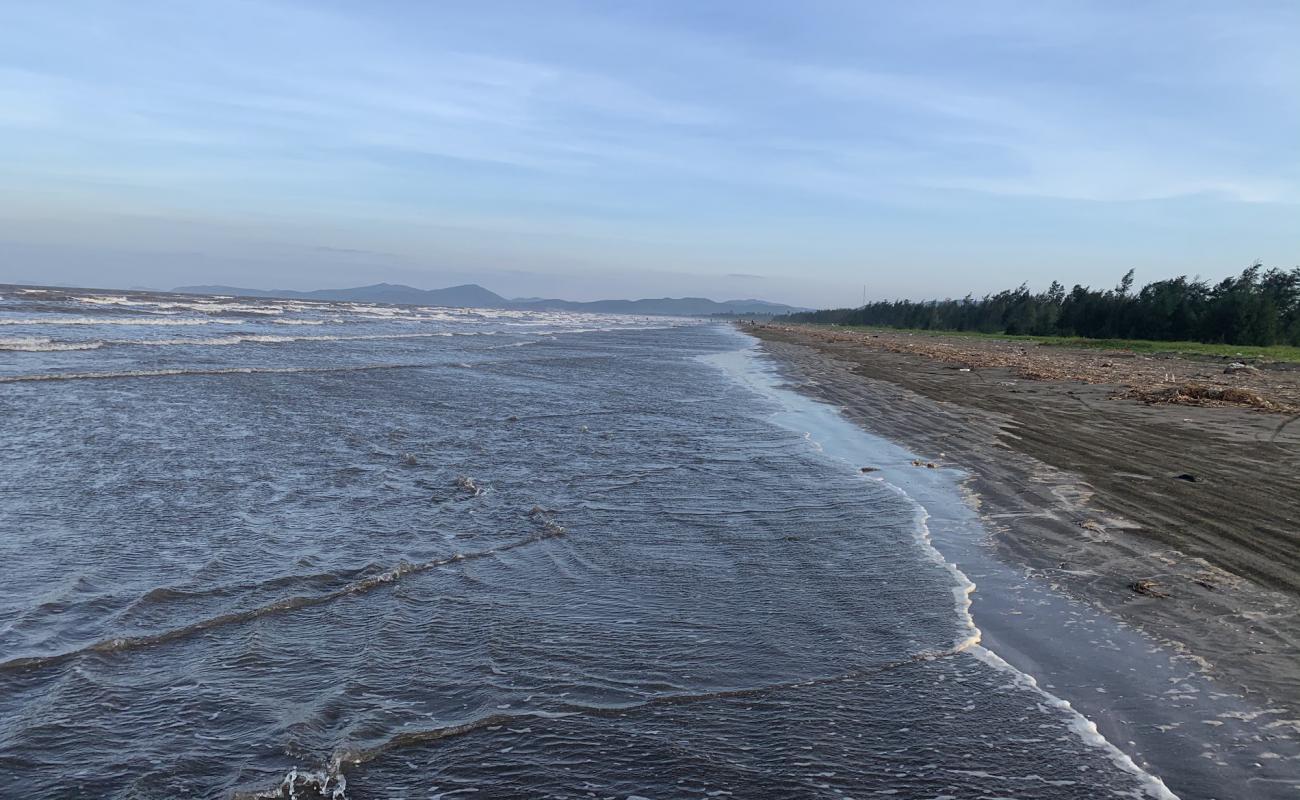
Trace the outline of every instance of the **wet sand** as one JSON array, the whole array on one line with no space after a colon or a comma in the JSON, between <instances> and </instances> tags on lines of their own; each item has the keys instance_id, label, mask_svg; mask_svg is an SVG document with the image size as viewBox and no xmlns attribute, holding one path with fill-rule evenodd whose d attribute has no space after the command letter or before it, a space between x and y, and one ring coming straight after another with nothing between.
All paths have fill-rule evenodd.
<instances>
[{"instance_id":1,"label":"wet sand","mask_svg":"<svg viewBox=\"0 0 1300 800\"><path fill-rule=\"evenodd\" d=\"M895 440L928 462L965 471L969 501L979 509L1003 558L1189 655L1223 686L1251 697L1256 704L1300 710L1300 430L1290 416L1246 407L1149 404L1123 398L1136 385L1028 378L1021 366L971 366L971 354L947 359L941 349L919 354L877 339L827 337L822 330L759 325L746 327L781 364L798 390L842 408L848 417L870 431ZM1169 369L1212 374L1223 369L1194 359L1173 359ZM1035 348L1034 358L1067 362L1078 355L1066 348Z\"/></svg>"}]
</instances>

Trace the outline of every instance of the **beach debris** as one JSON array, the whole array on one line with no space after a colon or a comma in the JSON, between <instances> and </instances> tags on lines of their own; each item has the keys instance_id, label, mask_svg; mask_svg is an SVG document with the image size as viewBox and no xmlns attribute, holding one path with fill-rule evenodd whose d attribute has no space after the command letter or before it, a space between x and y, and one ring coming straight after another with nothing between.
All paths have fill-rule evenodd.
<instances>
[{"instance_id":1,"label":"beach debris","mask_svg":"<svg viewBox=\"0 0 1300 800\"><path fill-rule=\"evenodd\" d=\"M1156 581L1149 579L1144 579L1136 581L1129 586L1135 593L1156 598L1166 598L1170 597L1169 593L1164 591Z\"/></svg>"},{"instance_id":2,"label":"beach debris","mask_svg":"<svg viewBox=\"0 0 1300 800\"><path fill-rule=\"evenodd\" d=\"M1200 479L1196 476L1190 473L1184 473L1174 476L1175 479L1187 482L1199 482Z\"/></svg>"},{"instance_id":3,"label":"beach debris","mask_svg":"<svg viewBox=\"0 0 1300 800\"><path fill-rule=\"evenodd\" d=\"M1221 591L1227 589L1236 589L1243 583L1243 579L1225 570L1206 563L1205 568L1198 571L1192 578L1193 582L1211 591Z\"/></svg>"},{"instance_id":4,"label":"beach debris","mask_svg":"<svg viewBox=\"0 0 1300 800\"><path fill-rule=\"evenodd\" d=\"M527 515L532 521L540 527L542 538L560 537L566 535L566 529L554 521L550 516L552 512L539 506L534 505Z\"/></svg>"},{"instance_id":5,"label":"beach debris","mask_svg":"<svg viewBox=\"0 0 1300 800\"><path fill-rule=\"evenodd\" d=\"M1170 369L1172 363L1188 367L1198 363L1173 358L1146 356L1130 352L1109 352L1102 356L1084 349L1043 345L1027 348L1001 340L982 340L940 335L913 336L900 332L854 332L813 327L769 326L766 330L781 331L829 343L857 344L867 349L911 355L942 363L949 369L970 368L974 373L1006 368L1012 377L1053 381L1079 381L1118 387L1112 399L1136 399L1150 403L1180 403L1190 405L1244 405L1275 413L1300 412L1300 387L1289 378L1295 373L1257 368L1242 370L1237 378L1229 378L1220 372L1225 362L1250 366L1243 354L1213 364L1213 377L1198 380L1223 391L1228 380L1252 379L1252 391L1210 399L1178 392L1166 393L1174 385L1191 379ZM1226 384L1216 385L1215 379Z\"/></svg>"},{"instance_id":6,"label":"beach debris","mask_svg":"<svg viewBox=\"0 0 1300 800\"><path fill-rule=\"evenodd\" d=\"M1232 362L1223 370L1224 374L1254 373L1258 373L1259 369L1252 365L1241 362Z\"/></svg>"},{"instance_id":7,"label":"beach debris","mask_svg":"<svg viewBox=\"0 0 1300 800\"><path fill-rule=\"evenodd\" d=\"M876 472L881 469L877 467L868 466L860 467L860 472L865 474L870 473Z\"/></svg>"},{"instance_id":8,"label":"beach debris","mask_svg":"<svg viewBox=\"0 0 1300 800\"><path fill-rule=\"evenodd\" d=\"M473 496L478 496L484 494L484 489L475 482L473 478L461 475L457 477L455 483L460 488Z\"/></svg>"},{"instance_id":9,"label":"beach debris","mask_svg":"<svg viewBox=\"0 0 1300 800\"><path fill-rule=\"evenodd\" d=\"M1138 400L1148 404L1164 403L1190 405L1209 405L1215 403L1220 403L1249 406L1268 411L1286 411L1286 406L1263 397L1255 392L1240 388L1217 388L1191 383L1180 385L1149 389L1134 388L1119 396Z\"/></svg>"},{"instance_id":10,"label":"beach debris","mask_svg":"<svg viewBox=\"0 0 1300 800\"><path fill-rule=\"evenodd\" d=\"M259 800L307 800L317 798L332 800L345 800L347 782L341 771L341 765L336 758L327 768L316 771L300 771L297 767L293 768L277 786L271 789L244 796Z\"/></svg>"},{"instance_id":11,"label":"beach debris","mask_svg":"<svg viewBox=\"0 0 1300 800\"><path fill-rule=\"evenodd\" d=\"M1095 520L1084 520L1079 524L1081 528L1095 532L1105 532L1105 526L1101 523Z\"/></svg>"}]
</instances>

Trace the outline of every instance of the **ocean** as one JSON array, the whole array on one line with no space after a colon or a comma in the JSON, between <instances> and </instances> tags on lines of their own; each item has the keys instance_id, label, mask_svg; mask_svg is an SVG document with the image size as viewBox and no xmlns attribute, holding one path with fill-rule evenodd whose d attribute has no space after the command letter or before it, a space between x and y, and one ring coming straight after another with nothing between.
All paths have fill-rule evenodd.
<instances>
[{"instance_id":1,"label":"ocean","mask_svg":"<svg viewBox=\"0 0 1300 800\"><path fill-rule=\"evenodd\" d=\"M7 288L0 296L0 796L28 798L315 797L348 798L1010 797L1073 798L1173 796L1065 703L984 648L969 613L971 582L931 544L926 509L907 493L838 457L801 428L753 342L724 324L689 320Z\"/></svg>"}]
</instances>

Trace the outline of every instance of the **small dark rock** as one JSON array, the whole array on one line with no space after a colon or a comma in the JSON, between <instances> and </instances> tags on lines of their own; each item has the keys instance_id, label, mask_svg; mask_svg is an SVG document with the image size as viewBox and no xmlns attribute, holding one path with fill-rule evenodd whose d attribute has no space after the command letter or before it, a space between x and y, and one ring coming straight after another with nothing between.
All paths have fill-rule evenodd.
<instances>
[{"instance_id":1,"label":"small dark rock","mask_svg":"<svg viewBox=\"0 0 1300 800\"><path fill-rule=\"evenodd\" d=\"M1174 476L1176 480L1181 480L1187 482L1199 482L1200 479L1196 476L1192 474L1188 473L1184 473Z\"/></svg>"},{"instance_id":2,"label":"small dark rock","mask_svg":"<svg viewBox=\"0 0 1300 800\"><path fill-rule=\"evenodd\" d=\"M870 473L875 472L880 470L876 467L865 466L860 468L861 473Z\"/></svg>"}]
</instances>

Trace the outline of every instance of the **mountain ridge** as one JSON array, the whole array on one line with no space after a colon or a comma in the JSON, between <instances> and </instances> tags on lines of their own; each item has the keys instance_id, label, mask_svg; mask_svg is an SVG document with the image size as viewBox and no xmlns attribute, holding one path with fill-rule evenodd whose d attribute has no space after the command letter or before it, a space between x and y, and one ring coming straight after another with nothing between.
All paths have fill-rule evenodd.
<instances>
[{"instance_id":1,"label":"mountain ridge","mask_svg":"<svg viewBox=\"0 0 1300 800\"><path fill-rule=\"evenodd\" d=\"M623 299L586 301L573 301L558 299L508 299L477 284L465 284L439 289L420 289L401 284L379 283L370 285L338 289L298 290L281 289L263 290L221 285L200 285L176 287L173 292L185 294L204 294L267 298L370 302L451 307L490 308L518 310L551 310L693 316L722 314L743 315L773 315L805 310L798 307L756 299L716 301L700 297Z\"/></svg>"}]
</instances>

